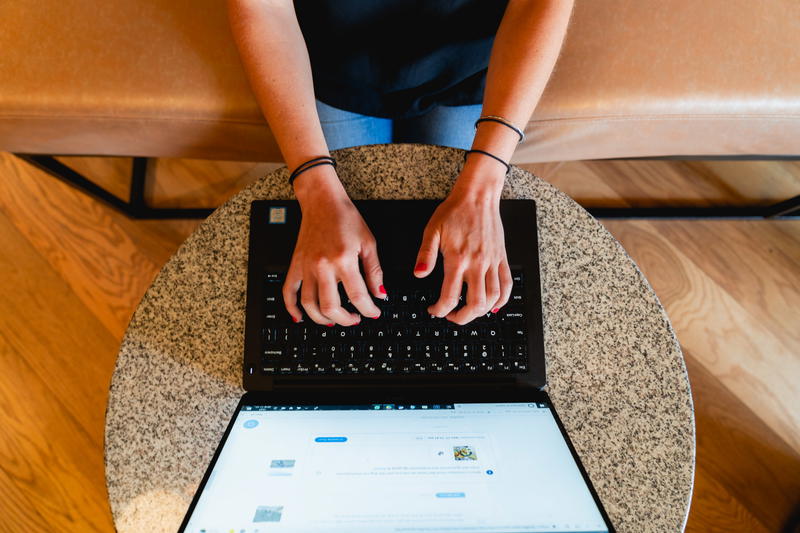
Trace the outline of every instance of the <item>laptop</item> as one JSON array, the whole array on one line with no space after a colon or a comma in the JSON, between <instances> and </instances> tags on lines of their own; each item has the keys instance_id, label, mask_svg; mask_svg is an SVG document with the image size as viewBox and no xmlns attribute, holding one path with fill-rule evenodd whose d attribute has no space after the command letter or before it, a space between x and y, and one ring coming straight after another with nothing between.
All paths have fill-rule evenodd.
<instances>
[{"instance_id":1,"label":"laptop","mask_svg":"<svg viewBox=\"0 0 800 533\"><path fill-rule=\"evenodd\" d=\"M376 301L382 316L348 327L318 325L307 319L295 324L283 306L282 287L300 227L301 213L296 201L258 201L251 205L247 298L242 380L245 390L181 525L180 532L475 532L611 532L615 531L543 387L546 383L535 203L531 200L501 200L500 211L505 230L507 255L514 283L510 300L498 313L488 313L462 326L428 315L426 308L438 298L443 275L441 258L428 278L415 279L413 270L423 231L439 200L374 200L354 202L376 238L389 299ZM344 307L354 310L343 290L339 290Z\"/></svg>"}]
</instances>

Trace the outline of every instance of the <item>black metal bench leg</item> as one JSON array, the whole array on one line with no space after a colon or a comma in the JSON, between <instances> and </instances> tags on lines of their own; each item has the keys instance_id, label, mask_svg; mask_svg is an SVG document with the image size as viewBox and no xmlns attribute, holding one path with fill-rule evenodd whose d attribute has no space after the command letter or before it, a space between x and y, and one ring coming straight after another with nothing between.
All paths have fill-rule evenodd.
<instances>
[{"instance_id":1,"label":"black metal bench leg","mask_svg":"<svg viewBox=\"0 0 800 533\"><path fill-rule=\"evenodd\" d=\"M771 212L767 215L767 218L791 218L800 217L800 195L799 195L785 201L772 205L767 209Z\"/></svg>"},{"instance_id":2,"label":"black metal bench leg","mask_svg":"<svg viewBox=\"0 0 800 533\"><path fill-rule=\"evenodd\" d=\"M132 218L139 219L186 219L205 218L214 210L209 208L158 208L148 206L145 200L145 189L148 177L152 171L154 160L146 157L133 157L130 187L130 196L127 202L119 198L96 184L81 174L50 155L30 154L23 154L15 153L14 155L96 199Z\"/></svg>"}]
</instances>

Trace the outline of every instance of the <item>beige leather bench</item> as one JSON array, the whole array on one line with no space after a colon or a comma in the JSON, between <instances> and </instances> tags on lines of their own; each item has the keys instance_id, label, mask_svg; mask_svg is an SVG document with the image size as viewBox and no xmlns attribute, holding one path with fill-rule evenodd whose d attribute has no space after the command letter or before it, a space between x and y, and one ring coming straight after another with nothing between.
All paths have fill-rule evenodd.
<instances>
[{"instance_id":1,"label":"beige leather bench","mask_svg":"<svg viewBox=\"0 0 800 533\"><path fill-rule=\"evenodd\" d=\"M800 1L788 0L578 0L565 45L551 82L527 128L528 141L515 154L516 163L606 158L669 156L800 155ZM198 158L255 161L280 161L280 153L246 81L228 26L224 1L119 0L100 3L84 0L19 0L0 3L0 150L18 153Z\"/></svg>"}]
</instances>

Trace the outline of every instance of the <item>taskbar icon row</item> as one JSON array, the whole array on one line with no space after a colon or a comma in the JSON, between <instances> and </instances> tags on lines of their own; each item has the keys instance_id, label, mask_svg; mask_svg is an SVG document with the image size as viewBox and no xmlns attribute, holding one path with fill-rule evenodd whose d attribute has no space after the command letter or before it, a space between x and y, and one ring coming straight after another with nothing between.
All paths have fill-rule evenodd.
<instances>
[{"instance_id":1,"label":"taskbar icon row","mask_svg":"<svg viewBox=\"0 0 800 533\"><path fill-rule=\"evenodd\" d=\"M454 404L397 404L389 403L387 404L336 405L246 405L242 407L242 411L329 411L354 410L387 411L391 410L395 411L416 410L441 410L454 409Z\"/></svg>"}]
</instances>

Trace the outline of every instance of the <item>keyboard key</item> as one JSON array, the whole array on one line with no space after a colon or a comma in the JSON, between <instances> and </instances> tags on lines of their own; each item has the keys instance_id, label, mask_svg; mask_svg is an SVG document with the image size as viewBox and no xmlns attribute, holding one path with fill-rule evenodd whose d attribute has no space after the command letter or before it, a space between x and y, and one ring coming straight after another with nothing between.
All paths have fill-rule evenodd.
<instances>
[{"instance_id":1,"label":"keyboard key","mask_svg":"<svg viewBox=\"0 0 800 533\"><path fill-rule=\"evenodd\" d=\"M302 360L304 355L302 345L296 344L291 345L287 345L288 358L296 362Z\"/></svg>"},{"instance_id":2,"label":"keyboard key","mask_svg":"<svg viewBox=\"0 0 800 533\"><path fill-rule=\"evenodd\" d=\"M514 343L509 346L508 350L509 358L515 360L522 360L527 361L527 352L526 345L521 343Z\"/></svg>"},{"instance_id":3,"label":"keyboard key","mask_svg":"<svg viewBox=\"0 0 800 533\"><path fill-rule=\"evenodd\" d=\"M265 275L265 280L268 286L282 284L284 280L284 272L267 272Z\"/></svg>"},{"instance_id":4,"label":"keyboard key","mask_svg":"<svg viewBox=\"0 0 800 533\"><path fill-rule=\"evenodd\" d=\"M520 372L527 372L528 370L528 366L527 361L514 361L511 363L512 369L513 371Z\"/></svg>"},{"instance_id":5,"label":"keyboard key","mask_svg":"<svg viewBox=\"0 0 800 533\"><path fill-rule=\"evenodd\" d=\"M492 358L492 346L487 344L478 344L477 347L477 355L480 360L488 360Z\"/></svg>"},{"instance_id":6,"label":"keyboard key","mask_svg":"<svg viewBox=\"0 0 800 533\"><path fill-rule=\"evenodd\" d=\"M285 354L285 350L284 345L272 344L266 344L263 353L265 359L272 360L276 360L282 358Z\"/></svg>"},{"instance_id":7,"label":"keyboard key","mask_svg":"<svg viewBox=\"0 0 800 533\"><path fill-rule=\"evenodd\" d=\"M412 310L404 313L404 319L410 323L417 323L424 319L424 318L428 318L429 315L425 312L418 310Z\"/></svg>"},{"instance_id":8,"label":"keyboard key","mask_svg":"<svg viewBox=\"0 0 800 533\"><path fill-rule=\"evenodd\" d=\"M439 346L432 344L425 344L420 346L420 351L421 357L426 360L434 360L438 358L439 350Z\"/></svg>"},{"instance_id":9,"label":"keyboard key","mask_svg":"<svg viewBox=\"0 0 800 533\"><path fill-rule=\"evenodd\" d=\"M446 337L447 330L446 326L432 326L427 329L427 333L432 340L440 340Z\"/></svg>"},{"instance_id":10,"label":"keyboard key","mask_svg":"<svg viewBox=\"0 0 800 533\"><path fill-rule=\"evenodd\" d=\"M524 314L520 309L510 308L503 313L502 320L507 323L522 323L524 320Z\"/></svg>"},{"instance_id":11,"label":"keyboard key","mask_svg":"<svg viewBox=\"0 0 800 533\"><path fill-rule=\"evenodd\" d=\"M402 359L413 359L415 352L413 345L409 343L400 343L398 347L398 357Z\"/></svg>"},{"instance_id":12,"label":"keyboard key","mask_svg":"<svg viewBox=\"0 0 800 533\"><path fill-rule=\"evenodd\" d=\"M504 337L507 341L516 341L521 340L525 338L525 331L524 327L511 325L504 327L503 333Z\"/></svg>"}]
</instances>

